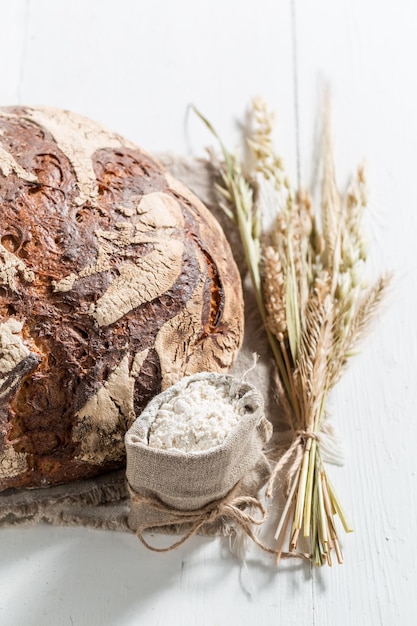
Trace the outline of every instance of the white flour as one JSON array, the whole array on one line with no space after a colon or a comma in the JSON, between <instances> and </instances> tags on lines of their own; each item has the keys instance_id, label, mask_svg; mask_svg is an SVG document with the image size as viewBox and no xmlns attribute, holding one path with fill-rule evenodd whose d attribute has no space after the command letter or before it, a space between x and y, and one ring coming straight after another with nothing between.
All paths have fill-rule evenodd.
<instances>
[{"instance_id":1,"label":"white flour","mask_svg":"<svg viewBox=\"0 0 417 626\"><path fill-rule=\"evenodd\" d=\"M149 431L149 446L162 449L177 449L185 451L201 451L206 450L222 443L228 434L237 424L242 415L241 410L237 409L237 400L229 397L229 388L223 384L205 380L193 381L183 390L169 401L162 404Z\"/></svg>"}]
</instances>

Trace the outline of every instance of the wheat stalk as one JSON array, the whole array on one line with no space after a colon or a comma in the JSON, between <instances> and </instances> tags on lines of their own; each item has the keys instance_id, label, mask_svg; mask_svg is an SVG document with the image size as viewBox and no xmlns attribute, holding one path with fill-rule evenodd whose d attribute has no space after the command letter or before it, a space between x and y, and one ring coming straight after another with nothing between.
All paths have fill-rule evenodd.
<instances>
[{"instance_id":1,"label":"wheat stalk","mask_svg":"<svg viewBox=\"0 0 417 626\"><path fill-rule=\"evenodd\" d=\"M256 99L252 106L251 132L248 141L250 160L242 163L226 149L211 124L197 111L199 116L219 141L225 159L220 171L222 181L219 190L223 199L222 206L239 230L259 310L276 361L278 376L277 393L281 395L293 434L292 443L273 469L266 493L271 496L278 473L285 468L287 479L287 502L278 523L275 537L278 543L277 558L279 562L288 531L290 550L298 550L300 535L309 540L311 559L315 564L332 563L332 549L339 563L343 562L334 516L338 516L346 533L352 530L323 464L320 439L328 393L337 381L350 356L379 307L387 288L389 277L381 277L369 288L365 287L362 275L366 256L366 247L362 231L362 220L367 198L365 169L360 167L344 197L337 189L327 100L322 147L322 182L320 211L315 210L308 193L292 189L280 158L274 152L272 137L274 117L261 99ZM267 231L261 227L261 209L263 214L274 214L274 221Z\"/></svg>"}]
</instances>

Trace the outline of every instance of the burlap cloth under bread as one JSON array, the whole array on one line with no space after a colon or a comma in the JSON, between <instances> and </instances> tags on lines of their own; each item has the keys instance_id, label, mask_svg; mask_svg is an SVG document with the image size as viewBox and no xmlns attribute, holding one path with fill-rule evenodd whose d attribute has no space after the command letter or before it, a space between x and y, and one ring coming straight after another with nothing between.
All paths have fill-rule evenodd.
<instances>
[{"instance_id":1,"label":"burlap cloth under bread","mask_svg":"<svg viewBox=\"0 0 417 626\"><path fill-rule=\"evenodd\" d=\"M129 508L129 500L125 482L125 471L121 470L96 478L44 489L22 490L9 490L0 494L0 526L9 526L47 522L55 525L80 526L131 532L127 523ZM214 169L210 162L204 159L190 159L169 155L159 155L159 158L174 175L194 191L213 213L221 224L230 243L244 282L245 314L245 336L243 345L231 374L239 378L253 366L253 356L256 352L260 357L257 366L246 374L245 379L256 387L264 399L266 417L274 424L274 439L279 438L283 425L278 428L280 411L275 399L274 394L272 358L250 286L247 279L243 253L237 232L228 219L216 203L214 184Z\"/></svg>"}]
</instances>

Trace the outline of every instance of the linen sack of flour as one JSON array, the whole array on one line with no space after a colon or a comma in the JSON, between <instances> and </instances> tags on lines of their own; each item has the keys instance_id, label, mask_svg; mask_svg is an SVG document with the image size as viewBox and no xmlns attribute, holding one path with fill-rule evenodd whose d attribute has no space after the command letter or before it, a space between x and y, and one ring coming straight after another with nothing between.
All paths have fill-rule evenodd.
<instances>
[{"instance_id":1,"label":"linen sack of flour","mask_svg":"<svg viewBox=\"0 0 417 626\"><path fill-rule=\"evenodd\" d=\"M131 502L128 524L146 547L156 551L165 551L175 548L195 533L208 534L237 535L243 532L261 547L265 548L253 533L253 525L260 525L266 517L266 511L257 497L259 489L264 485L270 474L269 464L263 452L263 448L272 435L272 426L264 416L262 397L253 386L231 376L212 373L200 373L185 378L154 398L148 405L126 434L127 467L126 472ZM146 542L143 533L147 530L182 534L182 538L166 548L157 548Z\"/></svg>"}]
</instances>

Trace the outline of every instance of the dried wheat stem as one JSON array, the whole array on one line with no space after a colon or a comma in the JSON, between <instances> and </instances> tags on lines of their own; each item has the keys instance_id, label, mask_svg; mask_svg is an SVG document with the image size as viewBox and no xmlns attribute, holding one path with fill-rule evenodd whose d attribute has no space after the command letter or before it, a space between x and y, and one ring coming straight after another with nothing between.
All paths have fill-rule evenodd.
<instances>
[{"instance_id":1,"label":"dried wheat stem","mask_svg":"<svg viewBox=\"0 0 417 626\"><path fill-rule=\"evenodd\" d=\"M288 352L283 340L279 341L281 352L285 366L288 376L291 392L291 397L293 401L293 408L298 424L300 424L301 416L301 411L298 399L298 395L296 391L294 378L292 368L289 359Z\"/></svg>"},{"instance_id":2,"label":"dried wheat stem","mask_svg":"<svg viewBox=\"0 0 417 626\"><path fill-rule=\"evenodd\" d=\"M301 468L298 468L293 480L286 502L286 504L280 518L274 537L277 541L281 533L285 524L286 519L292 509L294 505L293 500L294 494L298 484Z\"/></svg>"},{"instance_id":3,"label":"dried wheat stem","mask_svg":"<svg viewBox=\"0 0 417 626\"><path fill-rule=\"evenodd\" d=\"M317 440L312 440L311 448L309 458L309 463L307 477L306 492L304 506L304 516L303 520L304 530L304 536L306 537L310 536L311 511L312 505L312 497L314 481L314 471L316 456L317 444Z\"/></svg>"},{"instance_id":4,"label":"dried wheat stem","mask_svg":"<svg viewBox=\"0 0 417 626\"><path fill-rule=\"evenodd\" d=\"M291 506L288 509L285 516L283 515L281 519L283 520L283 524L278 534L278 530L274 537L277 540L281 534L281 536L277 550L276 561L276 565L278 565L282 556L283 550L284 545L294 505L292 498L289 501Z\"/></svg>"},{"instance_id":5,"label":"dried wheat stem","mask_svg":"<svg viewBox=\"0 0 417 626\"><path fill-rule=\"evenodd\" d=\"M294 518L294 529L300 530L302 526L302 523L304 507L307 482L307 480L310 452L312 440L309 438L306 442L305 449L303 455L300 478L299 482L296 502L296 506Z\"/></svg>"}]
</instances>

